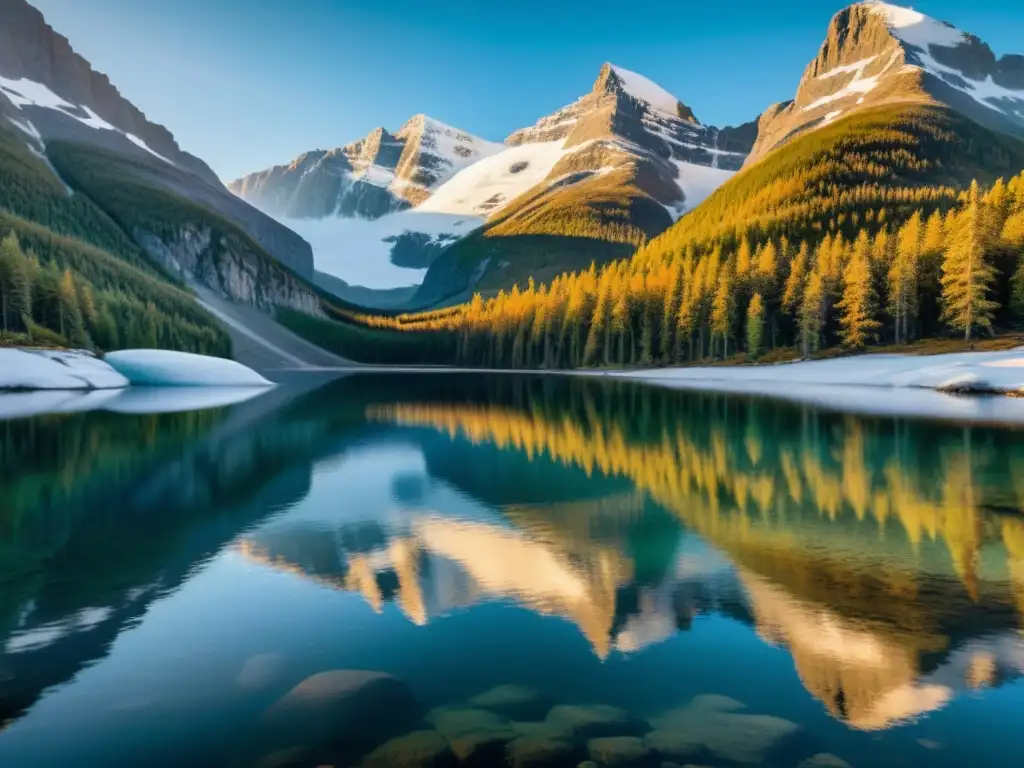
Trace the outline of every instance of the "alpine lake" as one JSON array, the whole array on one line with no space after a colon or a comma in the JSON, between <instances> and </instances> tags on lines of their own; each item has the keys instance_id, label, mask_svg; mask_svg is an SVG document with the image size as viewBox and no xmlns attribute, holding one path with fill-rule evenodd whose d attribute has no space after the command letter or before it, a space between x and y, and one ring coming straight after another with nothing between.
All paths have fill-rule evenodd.
<instances>
[{"instance_id":1,"label":"alpine lake","mask_svg":"<svg viewBox=\"0 0 1024 768\"><path fill-rule=\"evenodd\" d=\"M1021 427L845 414L762 398L674 391L604 378L522 375L365 373L329 380L297 378L244 403L167 413L93 411L5 417L0 423L0 767L69 766L319 766L383 768L661 768L665 766L1017 766L1024 761L1024 432Z\"/></svg>"}]
</instances>

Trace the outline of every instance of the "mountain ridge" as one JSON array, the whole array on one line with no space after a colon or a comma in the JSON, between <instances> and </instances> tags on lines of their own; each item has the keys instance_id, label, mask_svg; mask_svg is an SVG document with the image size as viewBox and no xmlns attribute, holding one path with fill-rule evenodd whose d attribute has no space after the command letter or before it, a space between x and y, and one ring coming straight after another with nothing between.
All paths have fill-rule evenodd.
<instances>
[{"instance_id":1,"label":"mountain ridge","mask_svg":"<svg viewBox=\"0 0 1024 768\"><path fill-rule=\"evenodd\" d=\"M1024 55L1010 54L997 58L986 43L948 23L938 21L911 9L872 0L847 6L832 17L825 40L814 59L806 67L793 100L770 106L762 118L757 142L747 162L756 162L776 147L803 132L830 123L842 115L889 103L942 104L993 130L1024 140Z\"/></svg>"},{"instance_id":2,"label":"mountain ridge","mask_svg":"<svg viewBox=\"0 0 1024 768\"><path fill-rule=\"evenodd\" d=\"M71 143L128 158L145 184L213 210L239 228L276 259L302 277L313 278L312 249L297 235L230 193L205 162L181 149L170 130L149 120L140 109L122 95L107 76L95 70L89 62L74 50L69 41L47 23L42 13L24 0L4 0L0 5L0 105L4 126L10 128L33 154L46 158L48 143Z\"/></svg>"}]
</instances>

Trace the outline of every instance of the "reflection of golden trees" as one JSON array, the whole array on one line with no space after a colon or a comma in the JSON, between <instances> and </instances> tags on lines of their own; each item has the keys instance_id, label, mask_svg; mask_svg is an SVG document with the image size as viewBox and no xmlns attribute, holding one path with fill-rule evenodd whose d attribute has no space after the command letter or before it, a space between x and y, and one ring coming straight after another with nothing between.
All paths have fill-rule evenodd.
<instances>
[{"instance_id":1,"label":"reflection of golden trees","mask_svg":"<svg viewBox=\"0 0 1024 768\"><path fill-rule=\"evenodd\" d=\"M935 428L914 437L900 424L893 435L884 423L832 418L821 422L813 412L804 412L802 425L773 434L776 425L748 418L740 428L736 418L664 419L641 437L631 433L634 416L587 397L570 412L550 414L542 408L527 410L469 404L410 404L372 408L371 417L407 425L430 426L477 443L485 442L608 475L626 477L695 529L730 551L756 544L756 548L824 553L833 546L852 548L886 563L876 576L892 594L905 594L909 588L904 570L916 568L910 555L925 543L943 542L949 558L945 567L932 556L928 568L952 571L972 597L978 597L979 557L983 549L995 547L1004 569L998 576L1012 575L1024 606L1024 519L1011 516L995 519L985 508L988 497L1005 493L1003 488L988 489L978 479L986 469L1008 474L1013 458L971 443L968 431Z\"/></svg>"},{"instance_id":2,"label":"reflection of golden trees","mask_svg":"<svg viewBox=\"0 0 1024 768\"><path fill-rule=\"evenodd\" d=\"M1022 505L1021 488L1007 490L1006 479L1017 461L1011 435L951 428L845 418L750 402L686 396L693 412L672 412L663 392L633 388L621 399L584 387L573 407L558 411L536 398L519 408L467 403L390 405L371 408L370 417L409 426L429 426L476 443L486 442L610 476L625 477L727 553L738 568L760 635L789 649L803 684L836 716L861 729L885 728L944 706L957 691L997 683L1000 663L985 642L959 659L955 648L967 637L1014 625L1014 613L1024 616L1024 517L990 512L990 506ZM525 509L521 521L526 529L544 530Z\"/></svg>"}]
</instances>

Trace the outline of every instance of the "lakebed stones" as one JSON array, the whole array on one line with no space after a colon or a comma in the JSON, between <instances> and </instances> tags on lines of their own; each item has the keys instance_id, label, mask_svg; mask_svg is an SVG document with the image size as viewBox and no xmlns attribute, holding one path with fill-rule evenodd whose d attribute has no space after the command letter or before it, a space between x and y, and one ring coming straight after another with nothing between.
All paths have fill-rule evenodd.
<instances>
[{"instance_id":1,"label":"lakebed stones","mask_svg":"<svg viewBox=\"0 0 1024 768\"><path fill-rule=\"evenodd\" d=\"M300 746L329 744L346 750L371 747L407 730L417 720L418 708L404 681L382 672L358 670L331 670L308 677L275 702L262 716L260 726L262 739L275 745Z\"/></svg>"},{"instance_id":2,"label":"lakebed stones","mask_svg":"<svg viewBox=\"0 0 1024 768\"><path fill-rule=\"evenodd\" d=\"M517 685L501 685L472 698L469 702L473 707L489 711L515 721L542 721L555 703L551 698L531 688Z\"/></svg>"},{"instance_id":3,"label":"lakebed stones","mask_svg":"<svg viewBox=\"0 0 1024 768\"><path fill-rule=\"evenodd\" d=\"M837 756L829 753L818 753L800 763L798 768L851 768L850 764Z\"/></svg>"},{"instance_id":4,"label":"lakebed stones","mask_svg":"<svg viewBox=\"0 0 1024 768\"><path fill-rule=\"evenodd\" d=\"M706 755L707 751L699 735L673 728L667 728L649 732L644 738L644 744L663 759L683 763L694 760Z\"/></svg>"},{"instance_id":5,"label":"lakebed stones","mask_svg":"<svg viewBox=\"0 0 1024 768\"><path fill-rule=\"evenodd\" d=\"M700 747L715 758L743 765L762 764L771 753L785 748L800 731L798 724L777 717L744 713L745 705L727 697L715 695L696 696L686 707L667 712L651 721L655 729L647 739L647 745L654 749L660 744L668 750L672 747L672 733L678 740L675 745L681 750L678 755L659 751L664 757L678 762L686 757L684 751L690 744ZM690 759L700 756L700 752L696 752Z\"/></svg>"},{"instance_id":6,"label":"lakebed stones","mask_svg":"<svg viewBox=\"0 0 1024 768\"><path fill-rule=\"evenodd\" d=\"M390 740L373 751L362 763L362 768L456 768L459 763L449 744L439 732L431 730L419 730Z\"/></svg>"},{"instance_id":7,"label":"lakebed stones","mask_svg":"<svg viewBox=\"0 0 1024 768\"><path fill-rule=\"evenodd\" d=\"M585 741L596 738L620 736L641 736L650 729L645 722L614 706L597 704L599 705L560 705L552 708L545 721L553 726L570 731L576 740Z\"/></svg>"},{"instance_id":8,"label":"lakebed stones","mask_svg":"<svg viewBox=\"0 0 1024 768\"><path fill-rule=\"evenodd\" d=\"M425 718L447 741L461 765L472 768L500 765L504 760L505 746L519 735L507 720L491 712L481 709L440 707L430 711Z\"/></svg>"},{"instance_id":9,"label":"lakebed stones","mask_svg":"<svg viewBox=\"0 0 1024 768\"><path fill-rule=\"evenodd\" d=\"M571 740L543 737L530 737L524 736L511 741L506 747L507 765L513 768L562 768L575 765L586 756L583 746Z\"/></svg>"},{"instance_id":10,"label":"lakebed stones","mask_svg":"<svg viewBox=\"0 0 1024 768\"><path fill-rule=\"evenodd\" d=\"M655 753L639 737L625 736L592 739L588 743L588 752L591 759L606 768L655 768L656 762Z\"/></svg>"}]
</instances>

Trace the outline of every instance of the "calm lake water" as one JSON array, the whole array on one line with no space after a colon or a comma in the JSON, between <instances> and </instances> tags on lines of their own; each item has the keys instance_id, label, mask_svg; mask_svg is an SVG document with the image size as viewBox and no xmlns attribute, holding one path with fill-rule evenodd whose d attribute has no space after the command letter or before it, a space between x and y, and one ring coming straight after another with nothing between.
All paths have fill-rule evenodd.
<instances>
[{"instance_id":1,"label":"calm lake water","mask_svg":"<svg viewBox=\"0 0 1024 768\"><path fill-rule=\"evenodd\" d=\"M0 421L0 766L497 766L573 768L586 759L617 768L676 765L1019 766L1024 755L1024 430L845 415L760 399L668 391L620 382L545 376L357 375L315 386L299 380L239 405L172 414L71 413Z\"/></svg>"}]
</instances>

